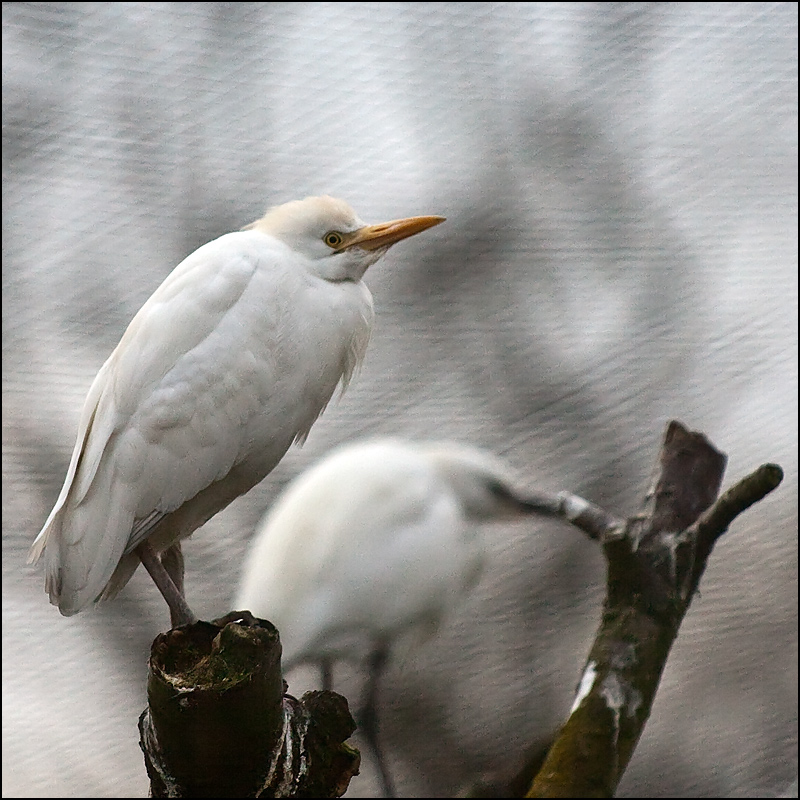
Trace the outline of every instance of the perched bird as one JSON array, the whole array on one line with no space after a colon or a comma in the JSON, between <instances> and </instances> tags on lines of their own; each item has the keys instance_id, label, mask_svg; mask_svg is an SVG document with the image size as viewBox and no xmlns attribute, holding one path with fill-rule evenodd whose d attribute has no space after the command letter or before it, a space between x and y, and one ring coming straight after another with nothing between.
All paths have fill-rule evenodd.
<instances>
[{"instance_id":1,"label":"perched bird","mask_svg":"<svg viewBox=\"0 0 800 800\"><path fill-rule=\"evenodd\" d=\"M477 581L487 556L478 523L515 518L532 512L551 513L549 501L523 495L515 489L508 469L493 454L456 443L417 443L396 439L376 439L349 445L336 450L294 480L268 511L248 550L234 607L271 621L280 633L285 673L301 663L317 663L322 667L324 688L331 688L331 664L340 658L368 663L370 673L358 722L375 757L386 797L396 794L377 740L376 692L393 641L408 631L429 634Z\"/></svg>"},{"instance_id":2,"label":"perched bird","mask_svg":"<svg viewBox=\"0 0 800 800\"><path fill-rule=\"evenodd\" d=\"M47 593L63 615L73 615L95 601L115 596L143 561L170 606L173 625L196 621L183 596L180 541L268 475L294 441L302 442L340 383L343 391L364 355L373 322L372 298L362 279L366 269L380 259L392 244L444 221L438 216L415 217L367 226L345 202L323 195L272 207L265 216L241 231L227 234L200 247L179 264L141 308L91 385L80 419L77 440L61 493L30 551L29 563L44 555Z\"/></svg>"}]
</instances>

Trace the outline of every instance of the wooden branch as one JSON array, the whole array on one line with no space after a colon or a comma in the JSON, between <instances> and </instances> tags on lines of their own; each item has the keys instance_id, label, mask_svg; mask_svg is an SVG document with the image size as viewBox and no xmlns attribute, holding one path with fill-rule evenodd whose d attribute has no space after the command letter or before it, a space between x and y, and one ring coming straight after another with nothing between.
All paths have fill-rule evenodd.
<instances>
[{"instance_id":1,"label":"wooden branch","mask_svg":"<svg viewBox=\"0 0 800 800\"><path fill-rule=\"evenodd\" d=\"M667 426L654 485L645 499L643 512L624 523L582 499L562 492L550 512L568 521L602 543L608 567L606 596L601 624L587 661L570 716L558 735L525 797L612 797L647 721L668 654L703 572L714 543L737 515L778 486L783 478L780 467L767 463L716 500L727 460L704 436L674 421Z\"/></svg>"},{"instance_id":2,"label":"wooden branch","mask_svg":"<svg viewBox=\"0 0 800 800\"><path fill-rule=\"evenodd\" d=\"M309 692L299 701L285 693L280 666L281 649L277 630L272 625L245 612L234 612L212 623L199 622L159 635L152 646L148 682L148 709L139 717L140 741L154 797L339 797L345 792L353 775L358 774L360 755L343 742L356 730L344 698L332 692Z\"/></svg>"}]
</instances>

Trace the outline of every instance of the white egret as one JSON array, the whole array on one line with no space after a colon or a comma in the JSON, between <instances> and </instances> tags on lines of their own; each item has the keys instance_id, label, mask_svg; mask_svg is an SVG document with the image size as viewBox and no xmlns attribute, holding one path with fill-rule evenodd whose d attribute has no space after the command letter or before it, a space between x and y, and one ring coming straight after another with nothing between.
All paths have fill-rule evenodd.
<instances>
[{"instance_id":1,"label":"white egret","mask_svg":"<svg viewBox=\"0 0 800 800\"><path fill-rule=\"evenodd\" d=\"M267 513L248 550L234 607L271 621L280 632L285 673L303 662L322 666L324 688L331 688L331 662L342 659L368 662L369 676L358 722L375 757L386 797L396 794L377 741L376 692L392 644L400 635L413 630L428 636L477 581L488 555L478 523L512 518L533 512L551 513L552 505L545 499L524 496L515 488L509 469L496 457L483 450L453 443L415 443L397 439L375 439L339 448L293 480Z\"/></svg>"},{"instance_id":2,"label":"white egret","mask_svg":"<svg viewBox=\"0 0 800 800\"><path fill-rule=\"evenodd\" d=\"M395 243L443 221L439 216L415 217L367 226L344 201L322 196L276 206L249 227L208 242L181 262L141 308L91 385L80 419L77 440L61 493L30 551L29 562L44 556L47 593L63 615L74 615L95 601L115 596L143 561L170 606L173 625L196 621L183 596L180 541L268 475L294 441L302 442L340 383L343 391L364 354L373 321L372 298L361 277Z\"/></svg>"}]
</instances>

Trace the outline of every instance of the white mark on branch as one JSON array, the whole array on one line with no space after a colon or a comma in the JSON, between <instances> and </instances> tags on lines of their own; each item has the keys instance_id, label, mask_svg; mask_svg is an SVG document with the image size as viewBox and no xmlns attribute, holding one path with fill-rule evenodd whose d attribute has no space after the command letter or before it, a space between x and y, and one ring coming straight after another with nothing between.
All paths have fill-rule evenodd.
<instances>
[{"instance_id":1,"label":"white mark on branch","mask_svg":"<svg viewBox=\"0 0 800 800\"><path fill-rule=\"evenodd\" d=\"M662 542L669 553L669 564L670 586L675 587L677 582L677 549L681 542L681 534L673 532L662 532L660 537Z\"/></svg>"},{"instance_id":2,"label":"white mark on branch","mask_svg":"<svg viewBox=\"0 0 800 800\"><path fill-rule=\"evenodd\" d=\"M573 522L579 517L591 508L591 504L579 496L566 492L560 492L558 496L563 512L564 517L569 521Z\"/></svg>"},{"instance_id":3,"label":"white mark on branch","mask_svg":"<svg viewBox=\"0 0 800 800\"><path fill-rule=\"evenodd\" d=\"M626 705L627 715L634 718L639 708L642 704L642 694L637 690L631 688L629 692L628 701Z\"/></svg>"},{"instance_id":4,"label":"white mark on branch","mask_svg":"<svg viewBox=\"0 0 800 800\"><path fill-rule=\"evenodd\" d=\"M624 710L626 717L634 717L642 701L641 693L632 687L627 680L621 678L612 670L604 680L601 687L601 695L615 715L615 724L619 730L620 715Z\"/></svg>"},{"instance_id":5,"label":"white mark on branch","mask_svg":"<svg viewBox=\"0 0 800 800\"><path fill-rule=\"evenodd\" d=\"M275 744L271 761L261 792L269 789L270 796L288 796L297 777L293 773L295 766L295 760L298 756L302 757L300 742L296 741L294 727L296 720L292 703L284 696L282 704L283 727L279 743ZM272 786L278 767L281 768L282 778L279 784Z\"/></svg>"},{"instance_id":6,"label":"white mark on branch","mask_svg":"<svg viewBox=\"0 0 800 800\"><path fill-rule=\"evenodd\" d=\"M587 666L581 679L576 696L570 711L570 714L574 713L578 708L586 696L590 693L597 675L596 666L596 662L592 661Z\"/></svg>"},{"instance_id":7,"label":"white mark on branch","mask_svg":"<svg viewBox=\"0 0 800 800\"><path fill-rule=\"evenodd\" d=\"M625 703L624 698L624 691L615 672L610 672L603 682L600 694L614 715L614 721L613 744L616 750L619 740L621 710Z\"/></svg>"},{"instance_id":8,"label":"white mark on branch","mask_svg":"<svg viewBox=\"0 0 800 800\"><path fill-rule=\"evenodd\" d=\"M648 515L643 513L630 516L628 530L628 538L631 544L632 552L636 553L640 545L642 539L642 535L644 531L644 524L648 519Z\"/></svg>"}]
</instances>

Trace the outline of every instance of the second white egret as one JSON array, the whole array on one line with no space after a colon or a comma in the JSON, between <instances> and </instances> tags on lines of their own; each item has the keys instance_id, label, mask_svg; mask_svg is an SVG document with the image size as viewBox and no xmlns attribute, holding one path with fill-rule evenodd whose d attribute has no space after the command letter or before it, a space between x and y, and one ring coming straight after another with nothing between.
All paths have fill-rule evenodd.
<instances>
[{"instance_id":1,"label":"second white egret","mask_svg":"<svg viewBox=\"0 0 800 800\"><path fill-rule=\"evenodd\" d=\"M534 512L550 514L553 505L519 491L508 467L488 451L454 443L417 443L396 439L376 439L341 447L296 478L270 508L249 549L234 606L274 623L282 639L284 671L304 662L321 664L324 688L331 688L331 662L343 659L367 662L370 674L358 722L375 756L385 795L394 796L394 787L377 742L376 689L394 640L412 630L429 635L477 582L488 556L478 523L516 518Z\"/></svg>"}]
</instances>

